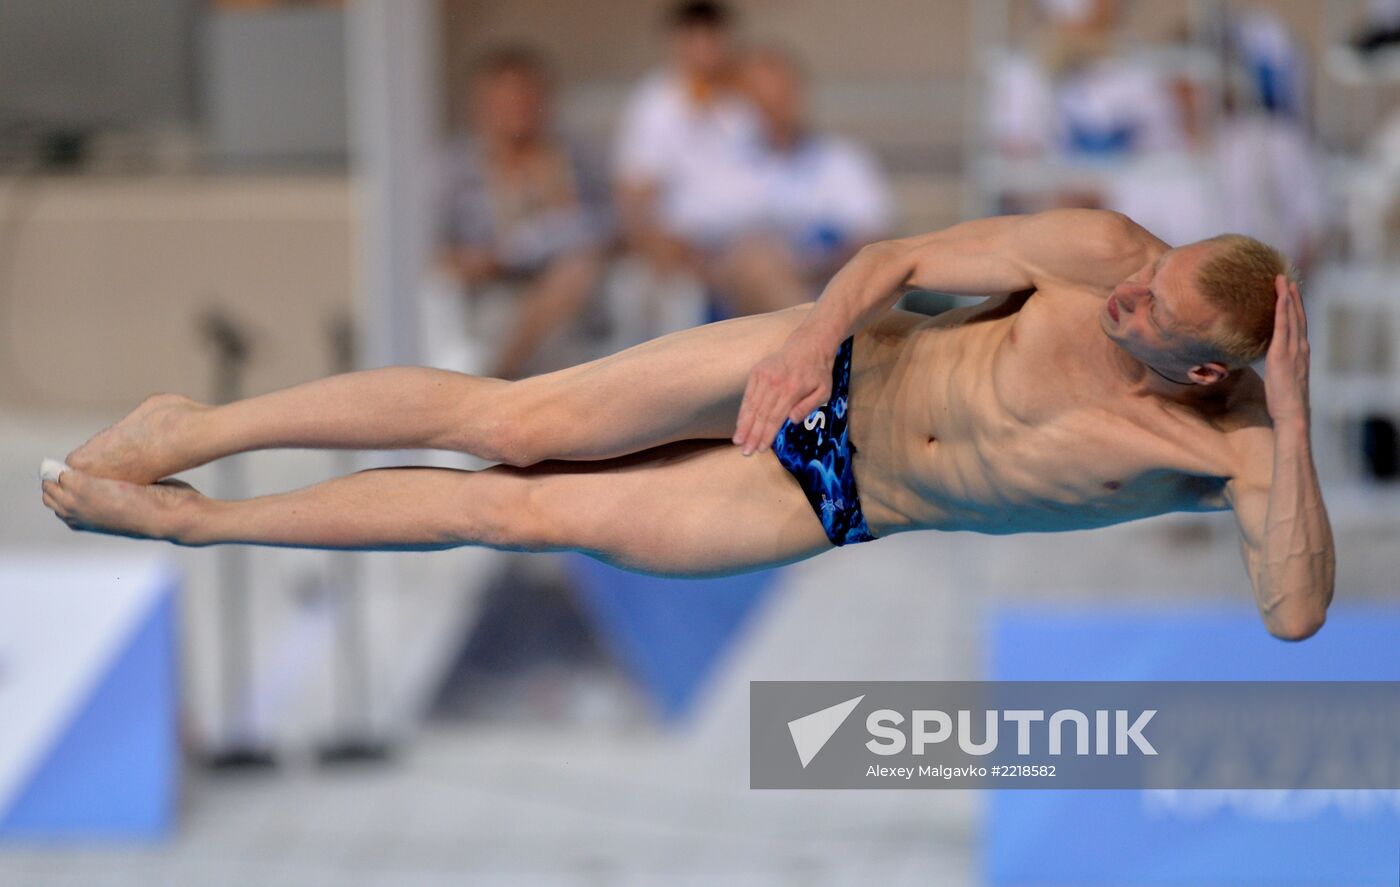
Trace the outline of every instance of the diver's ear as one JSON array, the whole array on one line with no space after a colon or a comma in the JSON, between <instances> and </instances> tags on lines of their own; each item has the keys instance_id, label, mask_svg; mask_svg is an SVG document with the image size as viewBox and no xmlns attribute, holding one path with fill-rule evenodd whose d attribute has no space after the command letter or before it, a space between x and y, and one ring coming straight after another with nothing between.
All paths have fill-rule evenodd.
<instances>
[{"instance_id":1,"label":"diver's ear","mask_svg":"<svg viewBox=\"0 0 1400 887\"><path fill-rule=\"evenodd\" d=\"M1191 368L1187 375L1192 383L1200 385L1209 385L1217 383L1225 379L1229 374L1229 367L1219 362L1209 362Z\"/></svg>"}]
</instances>

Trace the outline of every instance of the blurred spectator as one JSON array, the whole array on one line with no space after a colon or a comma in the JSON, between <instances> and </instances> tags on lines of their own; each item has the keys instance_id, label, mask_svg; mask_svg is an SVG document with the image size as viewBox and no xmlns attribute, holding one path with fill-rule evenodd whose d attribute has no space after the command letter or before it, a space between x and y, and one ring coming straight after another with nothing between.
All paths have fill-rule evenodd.
<instances>
[{"instance_id":1,"label":"blurred spectator","mask_svg":"<svg viewBox=\"0 0 1400 887\"><path fill-rule=\"evenodd\" d=\"M1044 40L1036 53L1014 53L993 72L989 86L988 125L997 149L1011 156L1061 158L1080 156L1122 155L1180 148L1186 141L1183 120L1169 84L1154 68L1125 51L1119 0L1042 0L1040 7L1047 24Z\"/></svg>"},{"instance_id":2,"label":"blurred spectator","mask_svg":"<svg viewBox=\"0 0 1400 887\"><path fill-rule=\"evenodd\" d=\"M736 235L716 264L713 279L734 310L744 314L772 310L813 299L823 284L859 247L888 233L891 203L886 184L872 156L851 142L816 130L808 122L805 77L793 57L772 47L749 53L741 67L740 83L759 115L761 129L740 154L736 174L751 202L735 221Z\"/></svg>"},{"instance_id":3,"label":"blurred spectator","mask_svg":"<svg viewBox=\"0 0 1400 887\"><path fill-rule=\"evenodd\" d=\"M1010 52L990 74L986 123L995 148L1004 159L1040 162L1040 179L1020 177L1021 187L1000 192L998 204L1002 212L1028 212L1057 207L1111 208L1125 212L1171 243L1192 239L1206 202L1199 175L1186 153L1192 141L1191 120L1181 101L1189 97L1137 47L1129 47L1119 0L1040 0L1039 11L1044 25L1033 48ZM1078 167L1072 181L1062 174L1067 163Z\"/></svg>"},{"instance_id":4,"label":"blurred spectator","mask_svg":"<svg viewBox=\"0 0 1400 887\"><path fill-rule=\"evenodd\" d=\"M1239 11L1230 29L1230 47L1250 89L1226 88L1224 113L1213 137L1213 160L1219 185L1213 204L1215 228L1252 235L1283 250L1301 271L1306 272L1320 253L1332 221L1325 171L1303 120L1307 88L1305 54L1284 21L1274 11L1258 6Z\"/></svg>"},{"instance_id":5,"label":"blurred spectator","mask_svg":"<svg viewBox=\"0 0 1400 887\"><path fill-rule=\"evenodd\" d=\"M1230 46L1252 85L1257 105L1268 113L1301 120L1305 118L1306 82L1306 55L1283 20L1276 12L1261 5L1234 10L1228 31Z\"/></svg>"},{"instance_id":6,"label":"blurred spectator","mask_svg":"<svg viewBox=\"0 0 1400 887\"><path fill-rule=\"evenodd\" d=\"M1368 0L1364 24L1353 39L1353 46L1359 51L1369 55L1393 49L1400 45L1400 0Z\"/></svg>"},{"instance_id":7,"label":"blurred spectator","mask_svg":"<svg viewBox=\"0 0 1400 887\"><path fill-rule=\"evenodd\" d=\"M992 75L988 113L992 136L1004 156L1047 160L1046 179L1038 190L1010 195L1004 209L1021 210L1070 205L1102 207L1124 212L1169 242L1190 242L1228 230L1249 234L1281 248L1302 268L1319 252L1328 230L1329 216L1323 170L1302 122L1306 96L1306 68L1298 45L1279 15L1259 5L1244 7L1232 14L1227 31L1236 83L1224 112L1208 126L1199 106L1205 93L1187 66L1175 72L1152 59L1168 59L1164 53L1126 52L1120 0L1041 0L1050 27L1038 54L1019 53ZM1065 187L1060 175L1066 162L1079 163L1075 187ZM1086 167L1083 160L1113 160Z\"/></svg>"},{"instance_id":8,"label":"blurred spectator","mask_svg":"<svg viewBox=\"0 0 1400 887\"><path fill-rule=\"evenodd\" d=\"M680 272L702 280L730 314L763 313L812 299L817 286L857 248L888 229L889 197L873 161L853 145L813 131L806 119L804 79L793 59L774 49L763 50L740 62L735 53L729 11L714 2L687 2L670 15L671 64L648 78L628 102L618 143L617 169L623 225L633 249L663 275Z\"/></svg>"},{"instance_id":9,"label":"blurred spectator","mask_svg":"<svg viewBox=\"0 0 1400 887\"><path fill-rule=\"evenodd\" d=\"M730 15L725 6L712 2L687 2L674 9L669 18L670 64L651 75L635 90L625 109L617 147L616 167L620 214L628 244L659 271L702 273L705 265L701 251L719 246L731 233L736 212L741 211L748 196L732 174L737 150L751 141L758 125L749 104L735 91L735 63Z\"/></svg>"},{"instance_id":10,"label":"blurred spectator","mask_svg":"<svg viewBox=\"0 0 1400 887\"><path fill-rule=\"evenodd\" d=\"M512 287L519 302L513 328L498 351L492 375L516 379L548 339L578 319L598 285L603 268L603 253L612 236L606 176L601 166L578 145L552 129L552 81L546 65L534 52L521 48L503 48L488 55L473 68L469 93L471 132L453 140L446 151L443 174L442 236L449 268L473 298L487 284L505 284Z\"/></svg>"}]
</instances>

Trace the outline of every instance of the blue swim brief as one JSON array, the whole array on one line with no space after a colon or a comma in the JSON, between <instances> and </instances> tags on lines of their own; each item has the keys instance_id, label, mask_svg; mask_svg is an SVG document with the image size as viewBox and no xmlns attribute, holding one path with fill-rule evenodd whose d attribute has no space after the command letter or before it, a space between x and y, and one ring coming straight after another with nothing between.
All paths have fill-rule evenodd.
<instances>
[{"instance_id":1,"label":"blue swim brief","mask_svg":"<svg viewBox=\"0 0 1400 887\"><path fill-rule=\"evenodd\" d=\"M853 341L852 336L842 343L833 366L833 386L829 401L812 411L801 423L786 420L778 432L772 447L779 461L798 481L831 542L838 546L876 539L868 527L861 508L852 465L857 450L848 437L848 408L850 369Z\"/></svg>"}]
</instances>

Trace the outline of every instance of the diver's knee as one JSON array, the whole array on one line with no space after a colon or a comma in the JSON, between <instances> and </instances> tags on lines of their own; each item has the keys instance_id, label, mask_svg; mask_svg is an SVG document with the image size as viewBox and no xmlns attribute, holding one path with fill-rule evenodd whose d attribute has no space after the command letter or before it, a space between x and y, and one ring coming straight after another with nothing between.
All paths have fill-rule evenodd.
<instances>
[{"instance_id":1,"label":"diver's knee","mask_svg":"<svg viewBox=\"0 0 1400 887\"><path fill-rule=\"evenodd\" d=\"M484 490L484 498L491 499L478 511L479 521L475 531L481 543L496 548L539 552L578 547L580 540L572 538L570 527L578 524L550 505L558 496L552 489L554 481L551 477L513 471L508 468L490 470L496 488Z\"/></svg>"},{"instance_id":2,"label":"diver's knee","mask_svg":"<svg viewBox=\"0 0 1400 887\"><path fill-rule=\"evenodd\" d=\"M520 395L519 382L510 384L493 405L484 409L478 419L479 431L475 454L487 460L518 468L529 467L550 458L548 442L550 420L548 408L531 408Z\"/></svg>"},{"instance_id":3,"label":"diver's knee","mask_svg":"<svg viewBox=\"0 0 1400 887\"><path fill-rule=\"evenodd\" d=\"M506 421L490 423L484 430L484 438L479 455L484 459L511 467L522 468L533 466L544 460L543 449L531 436L529 428Z\"/></svg>"}]
</instances>

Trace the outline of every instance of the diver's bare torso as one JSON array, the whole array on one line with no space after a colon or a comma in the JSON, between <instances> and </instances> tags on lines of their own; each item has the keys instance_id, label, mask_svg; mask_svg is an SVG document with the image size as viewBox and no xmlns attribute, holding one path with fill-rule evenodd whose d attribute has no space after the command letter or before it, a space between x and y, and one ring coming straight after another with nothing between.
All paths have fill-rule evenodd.
<instances>
[{"instance_id":1,"label":"diver's bare torso","mask_svg":"<svg viewBox=\"0 0 1400 887\"><path fill-rule=\"evenodd\" d=\"M1239 375L1227 393L1191 403L1176 402L1131 386L1115 368L1114 346L1096 321L1109 290L1064 287L1062 291L1011 294L935 317L894 310L857 335L853 351L850 410L857 485L866 518L876 536L913 529L969 530L987 533L1069 530L1102 526L1174 511L1225 509L1223 485L1233 472L1231 434L1268 424L1261 380L1251 370Z\"/></svg>"}]
</instances>

